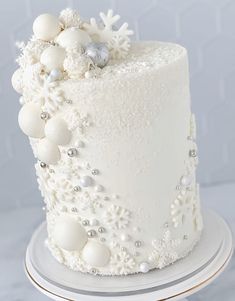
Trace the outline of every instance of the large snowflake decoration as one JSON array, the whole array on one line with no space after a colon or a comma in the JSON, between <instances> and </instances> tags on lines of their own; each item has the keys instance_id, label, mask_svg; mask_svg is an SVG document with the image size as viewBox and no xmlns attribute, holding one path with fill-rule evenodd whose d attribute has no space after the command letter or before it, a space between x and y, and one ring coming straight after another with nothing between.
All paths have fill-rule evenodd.
<instances>
[{"instance_id":1,"label":"large snowflake decoration","mask_svg":"<svg viewBox=\"0 0 235 301\"><path fill-rule=\"evenodd\" d=\"M104 215L104 219L105 223L111 227L113 229L123 229L127 227L130 221L131 213L130 211L126 209L116 205L111 205L107 210Z\"/></svg>"},{"instance_id":2,"label":"large snowflake decoration","mask_svg":"<svg viewBox=\"0 0 235 301\"><path fill-rule=\"evenodd\" d=\"M134 259L128 252L124 251L120 251L112 256L110 262L112 274L119 274L126 275L132 271L136 264L135 260Z\"/></svg>"},{"instance_id":3,"label":"large snowflake decoration","mask_svg":"<svg viewBox=\"0 0 235 301\"><path fill-rule=\"evenodd\" d=\"M106 43L110 51L111 56L113 59L117 59L124 58L127 54L129 50L130 46L130 41L129 36L133 34L133 31L128 29L128 23L125 23L119 28L117 30L115 25L120 18L120 15L114 15L113 10L108 10L107 15L101 12L100 17L102 21L102 24L98 24L96 20L93 18L90 19L90 23L84 23L83 27L95 41L100 41L98 42Z\"/></svg>"},{"instance_id":4,"label":"large snowflake decoration","mask_svg":"<svg viewBox=\"0 0 235 301\"><path fill-rule=\"evenodd\" d=\"M158 240L153 240L152 245L154 249L151 255L151 257L156 265L160 269L172 263L179 258L177 251L177 247L180 245L181 241L180 239L172 239L171 236L171 232L167 229L164 234L162 239Z\"/></svg>"},{"instance_id":5,"label":"large snowflake decoration","mask_svg":"<svg viewBox=\"0 0 235 301\"><path fill-rule=\"evenodd\" d=\"M192 203L192 195L191 191L188 191L182 190L174 201L171 206L171 212L172 220L174 227L178 228L176 227L183 225L185 221L187 216L192 213L193 208Z\"/></svg>"},{"instance_id":6,"label":"large snowflake decoration","mask_svg":"<svg viewBox=\"0 0 235 301\"><path fill-rule=\"evenodd\" d=\"M59 19L62 24L64 28L75 27L79 28L81 27L83 23L78 12L75 10L69 9L71 8L67 8L63 10L62 10L60 14Z\"/></svg>"}]
</instances>

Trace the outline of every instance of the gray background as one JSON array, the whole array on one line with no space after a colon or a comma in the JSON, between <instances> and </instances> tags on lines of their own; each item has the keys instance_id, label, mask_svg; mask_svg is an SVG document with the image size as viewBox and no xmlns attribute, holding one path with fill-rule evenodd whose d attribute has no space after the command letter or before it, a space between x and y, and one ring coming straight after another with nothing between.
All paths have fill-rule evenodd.
<instances>
[{"instance_id":1,"label":"gray background","mask_svg":"<svg viewBox=\"0 0 235 301\"><path fill-rule=\"evenodd\" d=\"M20 0L0 1L0 39L1 43L0 52L0 95L1 107L0 130L1 141L0 148L0 169L1 175L0 204L1 208L18 206L23 204L30 205L40 202L40 197L37 191L33 165L34 160L26 138L20 131L17 124L17 115L20 107L18 103L19 96L12 90L10 82L11 74L16 68L14 61L17 55L17 50L14 45L15 40L27 40L32 32L32 22L37 15L44 12L58 13L62 9L68 6L78 8L83 17L97 16L100 10L106 10L111 7L122 16L122 20L127 20L134 30L136 39L154 39L166 41L178 42L187 47L189 53L191 81L192 103L193 110L196 114L198 123L198 140L200 152L200 165L198 173L200 184L205 185L235 181L235 132L235 24L235 1L217 0L116 0L90 0L72 1L58 0L54 1L42 0L38 1Z\"/></svg>"},{"instance_id":2,"label":"gray background","mask_svg":"<svg viewBox=\"0 0 235 301\"><path fill-rule=\"evenodd\" d=\"M111 7L122 16L122 20L127 20L135 31L135 39L154 39L182 43L189 51L192 98L193 109L196 114L198 123L198 140L200 151L200 167L198 173L199 179L202 186L202 199L204 204L220 212L229 222L232 228L235 229L235 217L233 196L235 192L235 98L235 0L229 0L79 0L1 0L0 6L0 151L0 300L15 301L50 301L33 288L24 275L22 265L26 247L34 229L44 218L41 208L42 202L37 186L33 164L35 160L30 149L27 139L18 128L17 117L20 106L18 102L19 95L15 93L11 87L10 79L13 72L17 67L14 61L17 55L17 51L13 44L17 40L27 40L32 32L32 22L37 15L46 12L56 13L68 6L78 8L83 17L97 16L100 10L106 10ZM212 285L190 298L191 301L234 301L235 291L234 283L235 275L235 257L230 269Z\"/></svg>"}]
</instances>

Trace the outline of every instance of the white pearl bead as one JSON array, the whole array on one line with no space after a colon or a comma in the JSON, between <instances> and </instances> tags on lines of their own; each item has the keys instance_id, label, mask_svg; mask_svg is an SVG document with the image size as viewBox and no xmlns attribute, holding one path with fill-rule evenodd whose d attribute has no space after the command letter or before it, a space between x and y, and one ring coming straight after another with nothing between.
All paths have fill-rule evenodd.
<instances>
[{"instance_id":1,"label":"white pearl bead","mask_svg":"<svg viewBox=\"0 0 235 301\"><path fill-rule=\"evenodd\" d=\"M92 226L93 227L98 225L99 223L97 219L91 219L90 222L90 226Z\"/></svg>"},{"instance_id":2,"label":"white pearl bead","mask_svg":"<svg viewBox=\"0 0 235 301\"><path fill-rule=\"evenodd\" d=\"M145 273L149 272L150 268L149 263L145 262L142 262L139 267L141 272L144 273Z\"/></svg>"},{"instance_id":3,"label":"white pearl bead","mask_svg":"<svg viewBox=\"0 0 235 301\"><path fill-rule=\"evenodd\" d=\"M53 142L58 145L65 145L69 143L71 139L71 133L68 129L66 122L62 119L58 117L54 117L49 120L48 121L45 126L45 133L46 137L50 139Z\"/></svg>"},{"instance_id":4,"label":"white pearl bead","mask_svg":"<svg viewBox=\"0 0 235 301\"><path fill-rule=\"evenodd\" d=\"M102 185L96 185L94 188L95 191L98 192L102 192L104 189Z\"/></svg>"},{"instance_id":5,"label":"white pearl bead","mask_svg":"<svg viewBox=\"0 0 235 301\"><path fill-rule=\"evenodd\" d=\"M21 129L26 135L31 137L34 138L40 138L44 137L44 132L45 122L41 119L40 114L41 116L41 109L39 105L32 103L28 103L24 105L23 106L19 112L18 119L19 125Z\"/></svg>"},{"instance_id":6,"label":"white pearl bead","mask_svg":"<svg viewBox=\"0 0 235 301\"><path fill-rule=\"evenodd\" d=\"M88 242L85 246L82 251L82 258L90 265L94 267L101 267L105 266L109 263L110 257L110 251L108 247L103 244L99 243L95 241L88 241Z\"/></svg>"},{"instance_id":7,"label":"white pearl bead","mask_svg":"<svg viewBox=\"0 0 235 301\"><path fill-rule=\"evenodd\" d=\"M58 69L52 69L49 76L52 81L60 80L62 77L62 72Z\"/></svg>"},{"instance_id":8,"label":"white pearl bead","mask_svg":"<svg viewBox=\"0 0 235 301\"><path fill-rule=\"evenodd\" d=\"M192 177L188 175L189 176L184 176L180 179L182 180L180 181L183 186L189 186L192 182Z\"/></svg>"},{"instance_id":9,"label":"white pearl bead","mask_svg":"<svg viewBox=\"0 0 235 301\"><path fill-rule=\"evenodd\" d=\"M20 69L18 69L13 73L11 81L12 83L12 87L13 85L14 90L20 94L24 93L23 92L23 73L22 69L18 68Z\"/></svg>"},{"instance_id":10,"label":"white pearl bead","mask_svg":"<svg viewBox=\"0 0 235 301\"><path fill-rule=\"evenodd\" d=\"M50 71L54 69L58 69L63 70L63 64L66 54L65 50L63 48L56 46L49 46L49 47L45 49L41 55L40 62L45 66L48 71Z\"/></svg>"},{"instance_id":11,"label":"white pearl bead","mask_svg":"<svg viewBox=\"0 0 235 301\"><path fill-rule=\"evenodd\" d=\"M61 30L60 24L58 18L52 15L48 14L42 14L36 18L33 24L33 31L36 37L36 38L47 41L53 40L59 33Z\"/></svg>"},{"instance_id":12,"label":"white pearl bead","mask_svg":"<svg viewBox=\"0 0 235 301\"><path fill-rule=\"evenodd\" d=\"M130 235L126 234L127 233L122 233L120 238L122 238L120 239L124 242L130 241L131 238Z\"/></svg>"},{"instance_id":13,"label":"white pearl bead","mask_svg":"<svg viewBox=\"0 0 235 301\"><path fill-rule=\"evenodd\" d=\"M45 163L49 165L52 164L52 165L57 163L60 160L61 156L60 151L57 145L52 142L46 138L40 140L37 146L37 155L38 159Z\"/></svg>"},{"instance_id":14,"label":"white pearl bead","mask_svg":"<svg viewBox=\"0 0 235 301\"><path fill-rule=\"evenodd\" d=\"M61 34L57 37L56 41L61 47L66 48L72 48L82 45L80 46L85 46L89 43L91 42L91 38L89 36L85 31L78 29L69 28L60 33Z\"/></svg>"},{"instance_id":15,"label":"white pearl bead","mask_svg":"<svg viewBox=\"0 0 235 301\"><path fill-rule=\"evenodd\" d=\"M53 237L58 246L63 249L69 251L78 251L82 249L86 243L88 238L85 229L76 221L71 218L67 217L61 217L56 221L53 233Z\"/></svg>"},{"instance_id":16,"label":"white pearl bead","mask_svg":"<svg viewBox=\"0 0 235 301\"><path fill-rule=\"evenodd\" d=\"M25 103L23 96L22 95L19 99L19 103L22 105L26 104Z\"/></svg>"},{"instance_id":17,"label":"white pearl bead","mask_svg":"<svg viewBox=\"0 0 235 301\"><path fill-rule=\"evenodd\" d=\"M83 187L87 187L92 186L93 182L93 179L91 177L87 176L82 176L84 177L81 177L80 181L80 185Z\"/></svg>"}]
</instances>

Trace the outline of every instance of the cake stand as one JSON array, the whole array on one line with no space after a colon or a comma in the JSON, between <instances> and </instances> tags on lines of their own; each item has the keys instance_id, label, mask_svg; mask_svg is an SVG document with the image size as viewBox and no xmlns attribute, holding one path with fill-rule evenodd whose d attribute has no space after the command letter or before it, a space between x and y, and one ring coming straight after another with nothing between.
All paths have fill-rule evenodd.
<instances>
[{"instance_id":1,"label":"cake stand","mask_svg":"<svg viewBox=\"0 0 235 301\"><path fill-rule=\"evenodd\" d=\"M25 272L32 284L40 291L54 300L85 301L140 301L181 300L193 294L209 284L217 277L221 274L228 264L232 256L233 250L233 243L232 234L228 226L224 220L216 214L208 210L204 214L205 227L200 242L190 255L172 265L161 270L155 270L145 274L140 274L121 277L95 276L72 271L57 262L51 255L44 243L47 235L45 222L36 230L27 248L25 264Z\"/></svg>"}]
</instances>

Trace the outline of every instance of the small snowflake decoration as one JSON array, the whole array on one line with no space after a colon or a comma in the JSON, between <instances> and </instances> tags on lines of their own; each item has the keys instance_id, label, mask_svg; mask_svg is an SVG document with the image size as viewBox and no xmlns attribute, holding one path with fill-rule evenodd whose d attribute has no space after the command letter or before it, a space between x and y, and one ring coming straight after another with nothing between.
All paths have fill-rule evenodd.
<instances>
[{"instance_id":1,"label":"small snowflake decoration","mask_svg":"<svg viewBox=\"0 0 235 301\"><path fill-rule=\"evenodd\" d=\"M172 263L179 258L177 251L177 247L180 245L181 241L180 239L172 239L171 237L171 233L168 229L164 234L162 239L158 240L153 240L152 245L154 249L151 255L151 257L156 265L160 269Z\"/></svg>"},{"instance_id":2,"label":"small snowflake decoration","mask_svg":"<svg viewBox=\"0 0 235 301\"><path fill-rule=\"evenodd\" d=\"M76 195L74 191L72 183L65 178L59 179L56 183L54 188L56 192L55 193L55 194L57 201L62 202L74 202L76 199Z\"/></svg>"},{"instance_id":3,"label":"small snowflake decoration","mask_svg":"<svg viewBox=\"0 0 235 301\"><path fill-rule=\"evenodd\" d=\"M90 19L90 23L86 23L83 25L85 29L93 39L99 42L106 43L110 51L110 54L113 59L118 59L126 57L130 47L130 41L129 36L133 34L133 31L128 29L128 24L124 23L118 30L114 29L115 25L120 18L120 15L114 15L113 10L108 10L107 15L100 13L100 17L102 21L101 25L97 23L97 21L93 18Z\"/></svg>"},{"instance_id":4,"label":"small snowflake decoration","mask_svg":"<svg viewBox=\"0 0 235 301\"><path fill-rule=\"evenodd\" d=\"M172 221L175 228L176 228L184 224L185 220L188 215L188 214L192 213L193 208L192 205L192 196L191 192L183 190L182 190L178 196L174 201L171 206L171 211Z\"/></svg>"},{"instance_id":5,"label":"small snowflake decoration","mask_svg":"<svg viewBox=\"0 0 235 301\"><path fill-rule=\"evenodd\" d=\"M73 131L77 129L79 130L80 134L84 134L85 130L91 126L92 125L92 121L90 115L87 114L83 116L81 116L77 108L73 107L71 108L69 108L66 112L64 118L68 125L69 130Z\"/></svg>"},{"instance_id":6,"label":"small snowflake decoration","mask_svg":"<svg viewBox=\"0 0 235 301\"><path fill-rule=\"evenodd\" d=\"M128 225L130 221L131 214L129 210L126 209L116 205L111 205L107 210L104 215L104 219L105 223L111 227L113 229L125 229Z\"/></svg>"},{"instance_id":7,"label":"small snowflake decoration","mask_svg":"<svg viewBox=\"0 0 235 301\"><path fill-rule=\"evenodd\" d=\"M132 271L136 264L135 260L134 259L128 252L124 251L120 251L112 256L110 261L111 269L112 273L122 275L126 275Z\"/></svg>"},{"instance_id":8,"label":"small snowflake decoration","mask_svg":"<svg viewBox=\"0 0 235 301\"><path fill-rule=\"evenodd\" d=\"M63 10L62 10L60 14L59 19L63 26L63 28L75 27L80 28L81 28L83 23L78 12L75 10L69 9L71 8L67 8Z\"/></svg>"}]
</instances>

